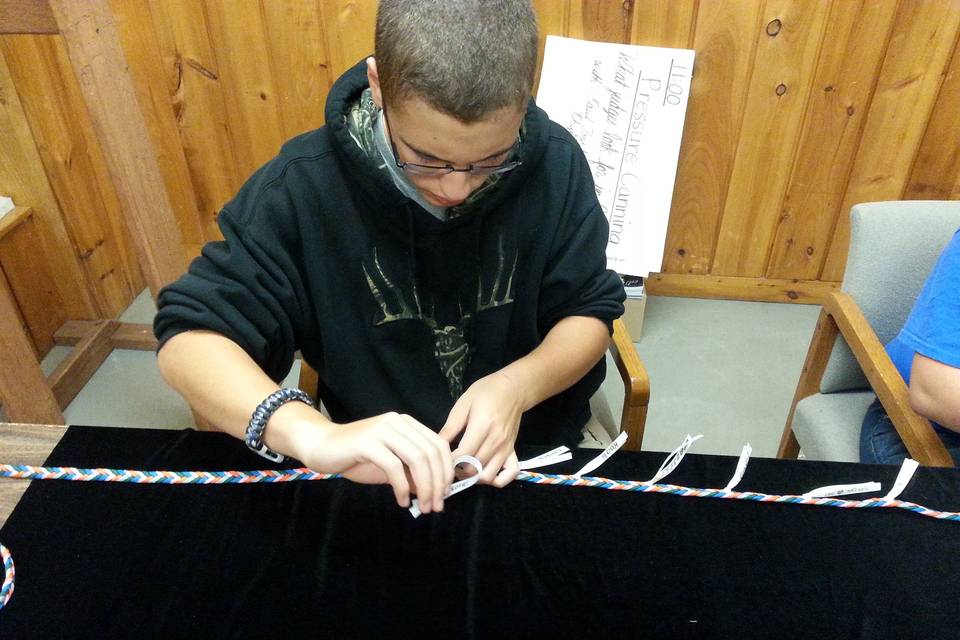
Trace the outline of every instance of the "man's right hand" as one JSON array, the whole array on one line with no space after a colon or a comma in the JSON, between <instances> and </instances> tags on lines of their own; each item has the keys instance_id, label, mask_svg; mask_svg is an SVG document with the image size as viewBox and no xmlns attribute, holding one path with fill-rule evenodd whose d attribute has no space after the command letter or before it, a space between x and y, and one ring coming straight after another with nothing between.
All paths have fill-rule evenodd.
<instances>
[{"instance_id":1,"label":"man's right hand","mask_svg":"<svg viewBox=\"0 0 960 640\"><path fill-rule=\"evenodd\" d=\"M291 453L311 469L327 473L339 473L352 481L371 484L391 484L398 504L403 507L410 506L410 493L415 493L422 512L442 511L445 494L454 478L454 468L449 443L433 431L409 416L392 412L345 424L335 424L325 420L323 425L312 419L306 425L302 420L291 435ZM278 416L286 407L297 403L290 403L277 411Z\"/></svg>"},{"instance_id":2,"label":"man's right hand","mask_svg":"<svg viewBox=\"0 0 960 640\"><path fill-rule=\"evenodd\" d=\"M300 402L287 402L272 415L263 434L265 444L274 451L294 457L320 473L340 473L357 482L391 484L399 505L408 506L411 492L416 492L422 512L441 510L445 494L453 479L454 468L448 442L409 416L389 413L346 424L334 424L312 407ZM267 376L241 347L224 336L208 331L187 331L173 337L158 351L158 363L164 379L185 398L190 405L217 428L243 440L251 413L262 400L278 389L277 384Z\"/></svg>"}]
</instances>

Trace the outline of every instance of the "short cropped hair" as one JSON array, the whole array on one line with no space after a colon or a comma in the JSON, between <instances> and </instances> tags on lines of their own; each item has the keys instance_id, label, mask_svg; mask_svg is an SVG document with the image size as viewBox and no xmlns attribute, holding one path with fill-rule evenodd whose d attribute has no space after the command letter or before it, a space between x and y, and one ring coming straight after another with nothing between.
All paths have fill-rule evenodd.
<instances>
[{"instance_id":1,"label":"short cropped hair","mask_svg":"<svg viewBox=\"0 0 960 640\"><path fill-rule=\"evenodd\" d=\"M525 105L531 94L537 59L538 35L536 16L529 0L380 0L376 25L375 56L383 99L388 105L412 97L420 98L434 108L467 123L478 121L495 111L505 107Z\"/></svg>"}]
</instances>

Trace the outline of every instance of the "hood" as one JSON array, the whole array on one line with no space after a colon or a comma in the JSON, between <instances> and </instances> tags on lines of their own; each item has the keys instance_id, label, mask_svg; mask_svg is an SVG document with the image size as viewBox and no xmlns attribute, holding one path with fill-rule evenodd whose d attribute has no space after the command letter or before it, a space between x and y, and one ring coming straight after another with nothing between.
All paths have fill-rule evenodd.
<instances>
[{"instance_id":1,"label":"hood","mask_svg":"<svg viewBox=\"0 0 960 640\"><path fill-rule=\"evenodd\" d=\"M475 344L473 335L479 286L484 278L484 242L495 242L484 238L487 215L526 185L545 156L551 124L545 112L530 99L524 119L524 131L518 153L522 164L502 178L494 189L472 203L455 217L441 221L398 190L388 173L375 166L353 138L346 123L346 116L368 86L365 60L361 60L338 79L329 92L325 112L326 122L339 157L344 166L343 176L362 183L362 188L354 190L358 197L367 199L367 209L375 213L368 221L375 236L392 237L394 242L382 244L382 248L399 245L407 248L403 255L385 259L394 263L398 259L406 264L403 270L420 297L430 296L438 352L465 352L458 367L461 374L470 360ZM460 392L460 378L450 377L451 393L455 398ZM488 258L487 270L497 270L499 262ZM488 245L487 253L494 251Z\"/></svg>"},{"instance_id":2,"label":"hood","mask_svg":"<svg viewBox=\"0 0 960 640\"><path fill-rule=\"evenodd\" d=\"M522 164L505 176L489 196L480 199L461 215L446 221L438 220L400 192L385 173L372 165L349 133L345 120L346 114L367 87L366 62L364 58L343 74L331 87L325 107L325 119L332 136L337 153L347 168L346 174L354 177L366 184L365 195L387 210L401 212L408 207L414 207L413 221L416 235L448 232L470 222L476 217L483 216L502 200L522 188L529 174L536 170L546 150L549 134L550 123L546 113L530 99L524 119L524 133L518 153Z\"/></svg>"}]
</instances>

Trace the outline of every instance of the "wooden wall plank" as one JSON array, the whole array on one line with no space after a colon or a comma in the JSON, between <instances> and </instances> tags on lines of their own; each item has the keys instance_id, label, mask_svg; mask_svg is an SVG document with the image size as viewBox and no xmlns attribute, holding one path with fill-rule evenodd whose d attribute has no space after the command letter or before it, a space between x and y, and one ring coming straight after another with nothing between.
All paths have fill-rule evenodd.
<instances>
[{"instance_id":1,"label":"wooden wall plank","mask_svg":"<svg viewBox=\"0 0 960 640\"><path fill-rule=\"evenodd\" d=\"M823 27L831 6L824 2L795 3L790 0L769 0L763 14L751 80L742 120L750 127L741 133L720 225L711 274L756 277L764 273L783 193L789 177L804 112L820 50Z\"/></svg>"},{"instance_id":2,"label":"wooden wall plank","mask_svg":"<svg viewBox=\"0 0 960 640\"><path fill-rule=\"evenodd\" d=\"M199 213L203 237L206 241L223 239L215 220L223 206L239 189L241 181L237 174L232 137L227 115L224 85L216 54L208 36L206 7L203 3L190 0L151 3L152 12L168 91L191 179L191 184Z\"/></svg>"},{"instance_id":3,"label":"wooden wall plank","mask_svg":"<svg viewBox=\"0 0 960 640\"><path fill-rule=\"evenodd\" d=\"M903 196L912 165L922 139L956 40L960 17L960 2L904 2L900 5L891 39L869 111L826 260L820 278L841 281L849 242L849 209L854 203L898 199Z\"/></svg>"},{"instance_id":4,"label":"wooden wall plank","mask_svg":"<svg viewBox=\"0 0 960 640\"><path fill-rule=\"evenodd\" d=\"M271 70L277 94L277 102L281 118L283 140L289 139L299 134L320 127L324 122L324 108L331 79L329 73L329 63L322 15L317 4L302 2L292 3L261 0L261 8L264 15Z\"/></svg>"},{"instance_id":5,"label":"wooden wall plank","mask_svg":"<svg viewBox=\"0 0 960 640\"><path fill-rule=\"evenodd\" d=\"M125 238L115 193L109 180L104 184L96 168L103 160L78 84L60 36L6 36L3 47L47 174L57 198L76 253L83 266L87 284L93 294L101 317L113 317L124 310L139 291L128 269L124 254ZM49 91L51 86L59 87L56 92Z\"/></svg>"},{"instance_id":6,"label":"wooden wall plank","mask_svg":"<svg viewBox=\"0 0 960 640\"><path fill-rule=\"evenodd\" d=\"M327 40L330 78L333 82L348 69L367 56L373 55L374 51L376 16L376 0L323 0L320 4Z\"/></svg>"},{"instance_id":7,"label":"wooden wall plank","mask_svg":"<svg viewBox=\"0 0 960 640\"><path fill-rule=\"evenodd\" d=\"M175 214L182 241L189 256L196 255L205 240L190 175L174 113L171 94L168 90L164 64L162 59L150 2L146 0L111 0L111 8L116 18L121 41L150 138L156 150L158 165Z\"/></svg>"},{"instance_id":8,"label":"wooden wall plank","mask_svg":"<svg viewBox=\"0 0 960 640\"><path fill-rule=\"evenodd\" d=\"M539 33L538 60L532 91L536 94L539 82L542 65L546 37L550 35L567 36L569 17L569 0L533 0L533 4L537 17Z\"/></svg>"},{"instance_id":9,"label":"wooden wall plank","mask_svg":"<svg viewBox=\"0 0 960 640\"><path fill-rule=\"evenodd\" d=\"M942 84L917 157L909 178L904 197L908 199L924 199L955 200L960 199L960 42L955 46L952 61Z\"/></svg>"},{"instance_id":10,"label":"wooden wall plank","mask_svg":"<svg viewBox=\"0 0 960 640\"><path fill-rule=\"evenodd\" d=\"M762 5L758 3L701 2L697 13L693 44L696 54L690 94L664 253L663 272L707 274L712 264L719 218L726 198L738 139Z\"/></svg>"},{"instance_id":11,"label":"wooden wall plank","mask_svg":"<svg viewBox=\"0 0 960 640\"><path fill-rule=\"evenodd\" d=\"M224 91L227 117L233 144L237 175L243 182L257 169L277 154L284 139L281 127L277 93L274 87L269 61L266 33L258 0L206 0L210 39L217 53L221 76L224 80Z\"/></svg>"},{"instance_id":12,"label":"wooden wall plank","mask_svg":"<svg viewBox=\"0 0 960 640\"><path fill-rule=\"evenodd\" d=\"M587 40L620 43L629 43L632 29L634 3L608 0L570 0L568 36Z\"/></svg>"},{"instance_id":13,"label":"wooden wall plank","mask_svg":"<svg viewBox=\"0 0 960 640\"><path fill-rule=\"evenodd\" d=\"M767 271L767 277L816 279L825 260L831 232L839 215L841 202L889 38L898 3L894 1L861 0L857 2L835 2L823 36L823 46L806 114L795 164L786 190Z\"/></svg>"},{"instance_id":14,"label":"wooden wall plank","mask_svg":"<svg viewBox=\"0 0 960 640\"><path fill-rule=\"evenodd\" d=\"M46 0L1 0L0 5L0 34L58 34L58 28L49 4Z\"/></svg>"},{"instance_id":15,"label":"wooden wall plank","mask_svg":"<svg viewBox=\"0 0 960 640\"><path fill-rule=\"evenodd\" d=\"M36 253L40 242L38 225L30 214L22 223L0 235L0 264L39 358L45 357L54 344L54 334L67 319L65 309L55 285L56 280L44 255ZM5 216L3 220L16 214L16 210Z\"/></svg>"},{"instance_id":16,"label":"wooden wall plank","mask_svg":"<svg viewBox=\"0 0 960 640\"><path fill-rule=\"evenodd\" d=\"M30 206L34 209L41 243L37 250L46 256L56 276L56 286L67 315L74 319L91 319L97 317L98 311L91 289L87 284L83 270L75 253L55 195L44 172L44 167L6 60L4 43L9 36L0 37L0 140L4 141L3 151L0 155L0 190L9 195L20 205Z\"/></svg>"},{"instance_id":17,"label":"wooden wall plank","mask_svg":"<svg viewBox=\"0 0 960 640\"><path fill-rule=\"evenodd\" d=\"M75 76L81 80L83 97L98 141L102 146L108 169L124 211L124 221L128 227L144 277L155 299L162 287L182 275L187 268L175 217L158 167L156 153L150 140L122 49L115 23L107 0L51 0L51 6L57 19Z\"/></svg>"},{"instance_id":18,"label":"wooden wall plank","mask_svg":"<svg viewBox=\"0 0 960 640\"><path fill-rule=\"evenodd\" d=\"M690 48L693 42L698 0L642 0L633 4L630 44L674 48Z\"/></svg>"},{"instance_id":19,"label":"wooden wall plank","mask_svg":"<svg viewBox=\"0 0 960 640\"><path fill-rule=\"evenodd\" d=\"M953 0L812 0L808 2L696 0L534 0L543 42L548 33L596 40L694 48L697 55L662 269L667 273L764 276L784 281L838 278L846 255L846 214L854 198L899 197L960 197L960 82L955 45L958 29ZM377 0L312 0L301 2L202 0L111 0L151 139L158 150L159 168L188 253L194 255L203 241L220 238L214 218L250 172L275 154L282 141L322 123L323 103L331 82L373 50ZM119 227L119 206L102 164L82 159L93 178L81 191L87 204L101 200L100 222L70 223L101 226L119 242L113 250L132 278L137 277ZM33 195L17 201L37 205L37 219L45 243L62 242L75 262L69 237L78 235L61 220L59 233L49 233L47 208ZM24 171L0 157L0 189ZM59 294L82 298L84 287L57 282ZM64 100L57 79L44 89L56 102ZM46 155L51 141L23 127L27 139L40 138ZM777 36L765 34L773 17L781 20ZM60 220L56 199L47 184L56 220ZM0 136L7 106L0 99ZM778 99L774 91L780 83L787 89Z\"/></svg>"}]
</instances>

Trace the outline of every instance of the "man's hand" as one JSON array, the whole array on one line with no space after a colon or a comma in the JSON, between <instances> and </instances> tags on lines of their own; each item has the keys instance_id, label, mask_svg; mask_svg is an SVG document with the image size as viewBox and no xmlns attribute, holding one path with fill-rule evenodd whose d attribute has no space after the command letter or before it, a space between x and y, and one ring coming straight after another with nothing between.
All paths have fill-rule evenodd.
<instances>
[{"instance_id":1,"label":"man's hand","mask_svg":"<svg viewBox=\"0 0 960 640\"><path fill-rule=\"evenodd\" d=\"M411 492L416 493L422 512L442 511L445 494L453 480L454 470L449 444L437 434L409 416L395 413L388 413L342 425L328 423L319 427L314 423L299 429L294 441L295 456L310 468L329 473L341 473L347 478L356 482L374 484L389 483L392 487L398 504L403 507L409 506Z\"/></svg>"},{"instance_id":2,"label":"man's hand","mask_svg":"<svg viewBox=\"0 0 960 640\"><path fill-rule=\"evenodd\" d=\"M454 405L444 426L438 435L451 443L462 431L463 436L452 456L471 455L479 459L483 466L480 482L503 488L515 478L519 470L518 461L514 448L521 417L525 407L521 389L502 370L474 382Z\"/></svg>"}]
</instances>

